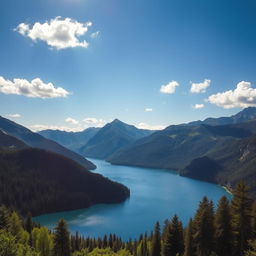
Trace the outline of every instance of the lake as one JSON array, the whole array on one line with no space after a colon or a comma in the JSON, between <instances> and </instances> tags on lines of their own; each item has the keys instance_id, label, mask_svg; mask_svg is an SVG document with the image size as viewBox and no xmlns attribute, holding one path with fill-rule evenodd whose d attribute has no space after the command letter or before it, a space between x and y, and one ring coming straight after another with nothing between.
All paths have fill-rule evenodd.
<instances>
[{"instance_id":1,"label":"lake","mask_svg":"<svg viewBox=\"0 0 256 256\"><path fill-rule=\"evenodd\" d=\"M86 209L42 215L34 218L34 220L52 229L60 218L64 218L68 222L68 226L71 232L78 232L85 236L97 237L105 234L114 233L124 239L137 238L142 233L151 231L156 221L163 223L164 220L171 218L174 214L178 215L185 225L194 214L197 208L199 202L205 195L216 203L221 196L225 195L230 198L232 197L220 186L179 176L176 172L168 170L121 166L115 166L101 160L88 159L97 165L97 169L93 171L101 174L111 179L121 183L130 188L131 194L130 198L121 204L97 205Z\"/></svg>"}]
</instances>

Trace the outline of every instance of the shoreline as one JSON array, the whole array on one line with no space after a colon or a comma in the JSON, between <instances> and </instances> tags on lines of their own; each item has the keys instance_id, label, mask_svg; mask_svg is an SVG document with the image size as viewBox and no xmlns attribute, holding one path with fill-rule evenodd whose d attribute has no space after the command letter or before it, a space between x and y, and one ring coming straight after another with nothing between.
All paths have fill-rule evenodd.
<instances>
[{"instance_id":1,"label":"shoreline","mask_svg":"<svg viewBox=\"0 0 256 256\"><path fill-rule=\"evenodd\" d=\"M227 192L232 195L233 195L231 188L224 185L220 186Z\"/></svg>"}]
</instances>

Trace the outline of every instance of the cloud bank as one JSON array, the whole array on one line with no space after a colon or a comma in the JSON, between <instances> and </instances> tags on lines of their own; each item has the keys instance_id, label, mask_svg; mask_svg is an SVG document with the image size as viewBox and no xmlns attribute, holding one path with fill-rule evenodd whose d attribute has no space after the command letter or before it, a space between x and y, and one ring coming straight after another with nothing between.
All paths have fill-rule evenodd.
<instances>
[{"instance_id":1,"label":"cloud bank","mask_svg":"<svg viewBox=\"0 0 256 256\"><path fill-rule=\"evenodd\" d=\"M56 87L51 83L44 83L40 78L36 78L31 81L31 82L25 79L16 78L12 80L14 81L6 80L4 77L0 76L0 93L9 94L23 95L23 96L35 98L40 98L44 99L48 98L67 97L70 93L64 89L60 87Z\"/></svg>"},{"instance_id":2,"label":"cloud bank","mask_svg":"<svg viewBox=\"0 0 256 256\"><path fill-rule=\"evenodd\" d=\"M205 93L207 88L210 86L211 80L207 79L205 79L204 82L198 83L192 83L191 81L191 87L190 92L193 93Z\"/></svg>"},{"instance_id":3,"label":"cloud bank","mask_svg":"<svg viewBox=\"0 0 256 256\"><path fill-rule=\"evenodd\" d=\"M7 116L11 118L20 118L21 116L22 115L15 113L17 114L8 114Z\"/></svg>"},{"instance_id":4,"label":"cloud bank","mask_svg":"<svg viewBox=\"0 0 256 256\"><path fill-rule=\"evenodd\" d=\"M88 42L84 40L80 42L79 37L85 35L91 25L92 27L92 22L83 23L79 23L78 21L68 18L62 19L61 17L57 17L51 20L44 23L37 22L31 26L25 23L21 23L17 26L15 30L22 35L31 39L35 42L39 40L46 42L51 47L59 50L61 49L70 48L81 47L88 48Z\"/></svg>"},{"instance_id":5,"label":"cloud bank","mask_svg":"<svg viewBox=\"0 0 256 256\"><path fill-rule=\"evenodd\" d=\"M163 85L161 86L160 91L161 93L166 94L171 94L175 93L177 85L178 87L179 85L180 84L176 81L172 81L168 83L169 84Z\"/></svg>"},{"instance_id":6,"label":"cloud bank","mask_svg":"<svg viewBox=\"0 0 256 256\"><path fill-rule=\"evenodd\" d=\"M234 90L230 90L220 93L215 94L208 97L207 101L220 107L222 107L226 109L235 108L244 108L252 106L256 106L256 89L252 87L251 82L242 81L240 82L239 82Z\"/></svg>"}]
</instances>

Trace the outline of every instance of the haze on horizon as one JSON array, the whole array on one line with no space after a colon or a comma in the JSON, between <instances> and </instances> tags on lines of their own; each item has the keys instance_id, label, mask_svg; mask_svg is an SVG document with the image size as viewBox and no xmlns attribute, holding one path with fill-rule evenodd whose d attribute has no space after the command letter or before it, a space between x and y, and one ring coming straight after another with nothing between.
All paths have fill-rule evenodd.
<instances>
[{"instance_id":1,"label":"haze on horizon","mask_svg":"<svg viewBox=\"0 0 256 256\"><path fill-rule=\"evenodd\" d=\"M160 129L166 126L210 117L229 116L246 107L256 106L256 87L255 69L256 51L255 18L256 4L254 0L236 1L208 1L198 0L193 2L184 0L145 0L139 1L109 0L107 4L102 0L25 0L21 1L3 0L0 11L1 34L0 49L0 114L34 130L47 129L47 128L78 131L91 126L100 127L116 118L141 128Z\"/></svg>"}]
</instances>

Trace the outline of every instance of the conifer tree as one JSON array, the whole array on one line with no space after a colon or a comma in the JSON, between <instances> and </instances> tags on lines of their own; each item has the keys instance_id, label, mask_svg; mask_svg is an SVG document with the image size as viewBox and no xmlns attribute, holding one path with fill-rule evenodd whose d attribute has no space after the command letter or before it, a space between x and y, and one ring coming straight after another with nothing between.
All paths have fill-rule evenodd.
<instances>
[{"instance_id":1,"label":"conifer tree","mask_svg":"<svg viewBox=\"0 0 256 256\"><path fill-rule=\"evenodd\" d=\"M233 249L233 236L231 222L231 216L229 203L228 199L224 196L219 200L215 216L215 246L217 255L226 256L230 256Z\"/></svg>"},{"instance_id":2,"label":"conifer tree","mask_svg":"<svg viewBox=\"0 0 256 256\"><path fill-rule=\"evenodd\" d=\"M209 201L207 197L204 197L200 203L197 211L195 216L194 223L195 230L194 239L196 247L196 255L199 256L208 256L213 252L214 248L214 218L213 203Z\"/></svg>"},{"instance_id":3,"label":"conifer tree","mask_svg":"<svg viewBox=\"0 0 256 256\"><path fill-rule=\"evenodd\" d=\"M189 222L189 223L186 229L185 236L185 249L184 256L194 256L195 254L195 249L193 241L193 222L191 218Z\"/></svg>"},{"instance_id":4,"label":"conifer tree","mask_svg":"<svg viewBox=\"0 0 256 256\"><path fill-rule=\"evenodd\" d=\"M184 249L183 234L183 229L182 224L179 220L176 214L173 218L167 229L163 242L163 256L175 256L178 254L182 254Z\"/></svg>"},{"instance_id":5,"label":"conifer tree","mask_svg":"<svg viewBox=\"0 0 256 256\"><path fill-rule=\"evenodd\" d=\"M71 254L70 238L66 223L62 218L58 223L56 229L55 227L54 242L54 256L70 256Z\"/></svg>"},{"instance_id":6,"label":"conifer tree","mask_svg":"<svg viewBox=\"0 0 256 256\"><path fill-rule=\"evenodd\" d=\"M251 240L252 234L251 220L252 201L250 197L249 196L249 189L244 182L240 182L242 183L239 183L234 191L233 195L233 199L231 204L232 222L233 227L235 236L235 255L239 256L243 255L244 251L248 249L249 247L248 242L250 238Z\"/></svg>"},{"instance_id":7,"label":"conifer tree","mask_svg":"<svg viewBox=\"0 0 256 256\"><path fill-rule=\"evenodd\" d=\"M255 238L256 236L256 201L254 201L252 207L251 218L252 216L251 224L253 235Z\"/></svg>"},{"instance_id":8,"label":"conifer tree","mask_svg":"<svg viewBox=\"0 0 256 256\"><path fill-rule=\"evenodd\" d=\"M161 239L160 226L159 222L156 222L153 235L152 242L152 250L151 255L154 256L160 256L161 254Z\"/></svg>"}]
</instances>

